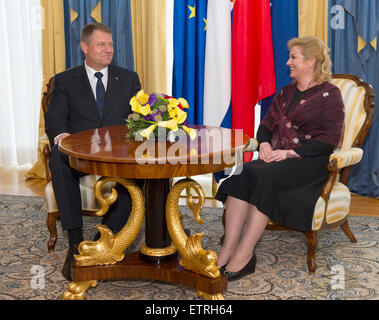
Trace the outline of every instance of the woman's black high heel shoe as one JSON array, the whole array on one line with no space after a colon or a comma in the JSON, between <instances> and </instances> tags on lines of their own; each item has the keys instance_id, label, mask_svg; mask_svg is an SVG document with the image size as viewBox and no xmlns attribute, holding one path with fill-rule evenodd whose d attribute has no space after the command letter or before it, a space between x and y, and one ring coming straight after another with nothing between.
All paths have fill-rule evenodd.
<instances>
[{"instance_id":1,"label":"woman's black high heel shoe","mask_svg":"<svg viewBox=\"0 0 379 320\"><path fill-rule=\"evenodd\" d=\"M239 271L235 272L231 272L226 270L223 272L226 276L229 282L230 281L234 281L239 279L250 274L254 273L257 259L255 252L252 257L248 263Z\"/></svg>"},{"instance_id":2,"label":"woman's black high heel shoe","mask_svg":"<svg viewBox=\"0 0 379 320\"><path fill-rule=\"evenodd\" d=\"M224 274L224 273L226 269L226 265L228 264L226 264L220 267L220 273L223 274Z\"/></svg>"}]
</instances>

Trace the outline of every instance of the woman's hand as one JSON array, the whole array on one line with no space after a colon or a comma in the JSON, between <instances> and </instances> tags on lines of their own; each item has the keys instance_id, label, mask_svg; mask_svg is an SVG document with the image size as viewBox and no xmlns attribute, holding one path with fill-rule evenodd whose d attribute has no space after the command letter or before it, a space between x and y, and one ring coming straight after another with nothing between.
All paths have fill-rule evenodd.
<instances>
[{"instance_id":1,"label":"woman's hand","mask_svg":"<svg viewBox=\"0 0 379 320\"><path fill-rule=\"evenodd\" d=\"M275 150L271 152L270 157L269 157L265 160L264 161L268 163L271 162L277 161L281 161L290 158L300 158L300 156L293 150Z\"/></svg>"},{"instance_id":2,"label":"woman's hand","mask_svg":"<svg viewBox=\"0 0 379 320\"><path fill-rule=\"evenodd\" d=\"M269 159L273 151L271 146L268 142L264 142L260 144L259 149L259 159L264 160L262 161L268 162L267 159Z\"/></svg>"}]
</instances>

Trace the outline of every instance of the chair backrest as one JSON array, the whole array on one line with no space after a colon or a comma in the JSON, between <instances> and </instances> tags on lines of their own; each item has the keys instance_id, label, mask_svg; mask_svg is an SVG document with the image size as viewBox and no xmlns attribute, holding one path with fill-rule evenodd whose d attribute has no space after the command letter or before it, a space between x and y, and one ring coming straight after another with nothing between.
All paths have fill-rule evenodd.
<instances>
[{"instance_id":1,"label":"chair backrest","mask_svg":"<svg viewBox=\"0 0 379 320\"><path fill-rule=\"evenodd\" d=\"M341 150L347 150L353 147L360 147L370 127L373 120L375 102L374 104L374 94L372 86L353 75L341 74L334 74L331 82L340 89L343 99L345 107L345 130Z\"/></svg>"},{"instance_id":2,"label":"chair backrest","mask_svg":"<svg viewBox=\"0 0 379 320\"><path fill-rule=\"evenodd\" d=\"M47 86L47 90L43 93L42 103L42 107L44 114L46 114L48 110L49 103L52 96L52 94L55 82L55 76L52 76L49 81L46 85Z\"/></svg>"}]
</instances>

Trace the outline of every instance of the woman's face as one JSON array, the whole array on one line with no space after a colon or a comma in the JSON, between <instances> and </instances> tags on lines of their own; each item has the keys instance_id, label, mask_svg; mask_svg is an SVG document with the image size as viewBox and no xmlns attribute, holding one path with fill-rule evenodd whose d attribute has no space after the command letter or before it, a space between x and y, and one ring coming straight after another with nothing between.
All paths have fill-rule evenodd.
<instances>
[{"instance_id":1,"label":"woman's face","mask_svg":"<svg viewBox=\"0 0 379 320\"><path fill-rule=\"evenodd\" d=\"M290 77L296 80L299 80L309 75L313 75L314 71L314 69L315 59L310 59L306 60L302 53L301 48L297 46L294 46L290 49L289 58L287 62L287 66L289 66L290 70Z\"/></svg>"}]
</instances>

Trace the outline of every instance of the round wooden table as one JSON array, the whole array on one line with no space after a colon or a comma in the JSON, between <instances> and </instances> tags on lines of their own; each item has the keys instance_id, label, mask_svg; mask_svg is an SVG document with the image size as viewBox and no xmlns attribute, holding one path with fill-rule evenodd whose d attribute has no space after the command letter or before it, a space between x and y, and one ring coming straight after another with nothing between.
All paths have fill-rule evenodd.
<instances>
[{"instance_id":1,"label":"round wooden table","mask_svg":"<svg viewBox=\"0 0 379 320\"><path fill-rule=\"evenodd\" d=\"M64 139L59 146L60 151L68 155L72 167L82 172L103 176L95 185L95 194L101 206L97 214L101 216L107 213L110 205L118 198L115 189L109 197L102 194L101 189L104 184L111 181L122 184L130 193L132 200L132 209L128 222L116 236L104 225L97 226L101 236L98 241L84 241L80 244L76 262L72 267L72 281L63 295L63 299L83 299L86 291L97 284L97 280L116 279L151 279L181 284L195 288L200 296L210 299L220 299L226 287L226 277L221 275L217 266L217 256L215 252L202 249L201 244L202 234L189 235L184 229L178 209L178 203L181 192L185 189L194 189L198 198L196 204L190 196L187 202L197 222L202 223L200 212L204 202L204 193L200 185L192 179L184 178L171 187L170 179L176 177L188 177L221 171L243 162L243 149L249 144L249 137L242 134L242 131L208 126L191 126L197 130L197 136L193 141L186 135L180 135L174 144L163 140L136 141L124 138L128 131L125 125L95 129L74 134ZM138 252L124 254L124 252L137 236L145 219L145 243ZM134 179L144 179L144 185L141 189Z\"/></svg>"}]
</instances>

